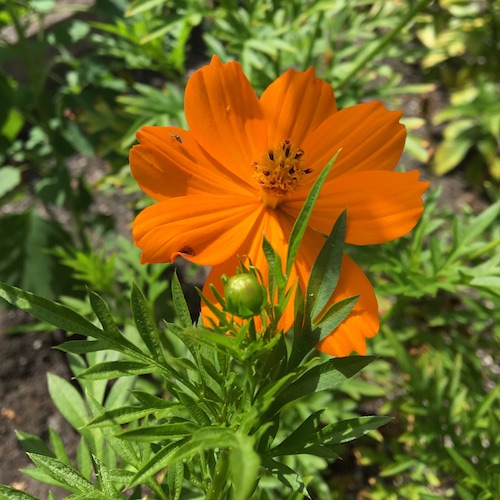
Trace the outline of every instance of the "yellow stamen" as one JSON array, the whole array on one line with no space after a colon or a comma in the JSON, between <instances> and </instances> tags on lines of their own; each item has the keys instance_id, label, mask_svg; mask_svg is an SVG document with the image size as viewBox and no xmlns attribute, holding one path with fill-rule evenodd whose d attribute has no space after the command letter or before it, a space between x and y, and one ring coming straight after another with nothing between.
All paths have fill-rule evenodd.
<instances>
[{"instance_id":1,"label":"yellow stamen","mask_svg":"<svg viewBox=\"0 0 500 500\"><path fill-rule=\"evenodd\" d=\"M300 185L302 177L307 174L311 173L311 169L305 168L305 163L302 158L304 154L303 150L296 147L292 144L288 138L276 146L267 150L258 161L254 161L253 164L255 170L254 179L261 192L261 199L266 207L276 208L286 195L295 192Z\"/></svg>"}]
</instances>

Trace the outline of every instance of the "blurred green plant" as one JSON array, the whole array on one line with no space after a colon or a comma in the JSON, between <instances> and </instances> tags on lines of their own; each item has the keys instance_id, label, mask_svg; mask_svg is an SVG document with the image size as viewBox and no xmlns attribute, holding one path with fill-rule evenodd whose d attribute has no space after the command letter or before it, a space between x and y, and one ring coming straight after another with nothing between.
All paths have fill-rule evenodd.
<instances>
[{"instance_id":1,"label":"blurred green plant","mask_svg":"<svg viewBox=\"0 0 500 500\"><path fill-rule=\"evenodd\" d=\"M480 184L484 181L485 173L489 172L490 176L496 181L500 181L500 85L484 79L475 84L453 92L451 96L451 105L437 113L434 119L435 124L447 123L443 141L437 146L434 158L433 171L439 175L445 174L462 163L468 154L468 160L465 164L465 171L468 179L474 184Z\"/></svg>"},{"instance_id":2,"label":"blurred green plant","mask_svg":"<svg viewBox=\"0 0 500 500\"><path fill-rule=\"evenodd\" d=\"M405 498L431 498L496 499L500 493L499 460L500 392L498 388L499 374L495 359L500 339L500 229L497 223L500 213L500 201L476 215L468 208L461 214L446 213L438 204L440 193L436 189L427 200L425 212L418 226L411 236L378 248L358 249L358 260L367 264L371 261L381 308L385 310L381 334L373 340L373 353L382 356L376 372L370 366L363 374L370 380L385 381L386 398L379 411L396 417L391 432L384 432L384 448L362 446L356 450L363 467L378 467L377 481L366 489L366 495L374 500Z\"/></svg>"},{"instance_id":3,"label":"blurred green plant","mask_svg":"<svg viewBox=\"0 0 500 500\"><path fill-rule=\"evenodd\" d=\"M422 68L427 70L434 69L439 75L439 79L449 88L458 88L466 86L472 81L477 81L487 75L492 82L498 82L500 75L498 60L500 56L500 44L498 40L498 28L500 24L500 6L496 0L481 0L473 2L469 2L462 0L442 0L434 3L426 11L419 16L416 34L423 45L428 49L421 61Z\"/></svg>"},{"instance_id":4,"label":"blurred green plant","mask_svg":"<svg viewBox=\"0 0 500 500\"><path fill-rule=\"evenodd\" d=\"M435 297L441 290L454 294L464 286L473 288L478 291L500 296L500 283L495 278L500 276L500 235L498 223L500 212L500 201L490 206L476 216L465 206L462 217L436 206L441 192L435 189L426 200L426 206L421 220L410 238L404 238L375 249L374 247L352 249L365 262L372 262L371 271L378 274L378 291L385 296L398 296L405 298ZM396 314L397 309L391 308Z\"/></svg>"},{"instance_id":5,"label":"blurred green plant","mask_svg":"<svg viewBox=\"0 0 500 500\"><path fill-rule=\"evenodd\" d=\"M491 177L497 187L500 180L500 109L499 105L500 87L499 83L500 73L498 62L500 58L500 4L494 0L467 2L460 0L448 0L433 3L432 7L420 16L416 34L427 50L421 60L421 66L432 80L438 78L451 93L450 105L436 114L433 122L437 125L447 122L443 133L444 139L437 146L432 169L437 175L443 175L460 165L464 166L468 181L477 186L483 185Z\"/></svg>"}]
</instances>

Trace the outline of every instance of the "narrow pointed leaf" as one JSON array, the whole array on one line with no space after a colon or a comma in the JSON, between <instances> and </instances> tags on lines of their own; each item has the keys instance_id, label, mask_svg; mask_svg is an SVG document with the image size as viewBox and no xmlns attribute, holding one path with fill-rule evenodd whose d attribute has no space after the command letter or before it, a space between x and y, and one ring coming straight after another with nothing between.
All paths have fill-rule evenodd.
<instances>
[{"instance_id":1,"label":"narrow pointed leaf","mask_svg":"<svg viewBox=\"0 0 500 500\"><path fill-rule=\"evenodd\" d=\"M49 437L52 448L55 454L55 458L68 465L72 465L70 460L63 441L61 437L54 429L50 428L49 431Z\"/></svg>"},{"instance_id":2,"label":"narrow pointed leaf","mask_svg":"<svg viewBox=\"0 0 500 500\"><path fill-rule=\"evenodd\" d=\"M29 494L24 492L4 485L0 485L0 500L38 500L40 499Z\"/></svg>"},{"instance_id":3,"label":"narrow pointed leaf","mask_svg":"<svg viewBox=\"0 0 500 500\"><path fill-rule=\"evenodd\" d=\"M91 455L89 448L84 439L81 439L78 445L77 450L76 459L77 469L86 479L91 480L93 472L93 467Z\"/></svg>"},{"instance_id":4,"label":"narrow pointed leaf","mask_svg":"<svg viewBox=\"0 0 500 500\"><path fill-rule=\"evenodd\" d=\"M140 462L138 457L136 451L130 443L129 443L114 436L121 432L122 428L118 425L112 424L114 425L104 426L99 429L111 448L127 463L137 468L139 467ZM90 411L94 421L104 414L104 409L90 393L87 393L87 400Z\"/></svg>"},{"instance_id":5,"label":"narrow pointed leaf","mask_svg":"<svg viewBox=\"0 0 500 500\"><path fill-rule=\"evenodd\" d=\"M85 492L81 493L78 493L74 494L69 497L68 498L67 496L68 500L110 500L104 493L98 492L100 493L94 492Z\"/></svg>"},{"instance_id":6,"label":"narrow pointed leaf","mask_svg":"<svg viewBox=\"0 0 500 500\"><path fill-rule=\"evenodd\" d=\"M235 439L229 456L231 476L234 491L233 496L234 500L247 500L250 496L254 489L259 476L260 458L254 449L254 440L249 436L236 432Z\"/></svg>"},{"instance_id":7,"label":"narrow pointed leaf","mask_svg":"<svg viewBox=\"0 0 500 500\"><path fill-rule=\"evenodd\" d=\"M142 484L148 477L151 477L166 466L172 463L171 458L176 450L180 448L183 444L187 442L188 438L173 443L171 443L164 447L151 458L146 464L142 466L130 481L126 489Z\"/></svg>"},{"instance_id":8,"label":"narrow pointed leaf","mask_svg":"<svg viewBox=\"0 0 500 500\"><path fill-rule=\"evenodd\" d=\"M286 263L286 275L289 276L301 242L306 229L315 204L319 196L320 191L340 151L340 149L324 168L313 185L301 210L295 222L291 232Z\"/></svg>"},{"instance_id":9,"label":"narrow pointed leaf","mask_svg":"<svg viewBox=\"0 0 500 500\"><path fill-rule=\"evenodd\" d=\"M55 479L48 474L42 469L38 467L30 467L28 468L24 468L20 469L20 472L29 477L37 482L55 486L70 490L66 485Z\"/></svg>"},{"instance_id":10,"label":"narrow pointed leaf","mask_svg":"<svg viewBox=\"0 0 500 500\"><path fill-rule=\"evenodd\" d=\"M294 470L284 464L267 457L265 457L262 462L263 467L264 466L268 473L280 480L284 485L308 498L311 498L302 479Z\"/></svg>"},{"instance_id":11,"label":"narrow pointed leaf","mask_svg":"<svg viewBox=\"0 0 500 500\"><path fill-rule=\"evenodd\" d=\"M152 355L154 356L155 360L161 363L165 363L165 358L162 349L159 331L154 319L152 311L143 294L134 282L132 285L131 300L131 307L134 321L141 337Z\"/></svg>"},{"instance_id":12,"label":"narrow pointed leaf","mask_svg":"<svg viewBox=\"0 0 500 500\"><path fill-rule=\"evenodd\" d=\"M165 467L184 460L188 461L197 454L204 450L219 448L231 448L235 443L235 433L232 429L215 427L210 426L197 430L191 437L166 446L149 461L137 474L133 479L129 487L135 486L139 484L145 479Z\"/></svg>"},{"instance_id":13,"label":"narrow pointed leaf","mask_svg":"<svg viewBox=\"0 0 500 500\"><path fill-rule=\"evenodd\" d=\"M328 459L331 460L335 460L341 458L335 451L326 446L316 444L312 444L303 448L296 452L289 453L290 455L297 454L306 454Z\"/></svg>"},{"instance_id":14,"label":"narrow pointed leaf","mask_svg":"<svg viewBox=\"0 0 500 500\"><path fill-rule=\"evenodd\" d=\"M91 305L104 330L100 335L93 334L92 336L100 340L104 340L113 343L114 349L134 357L147 358L141 350L121 334L115 322L107 305L101 297L96 293L88 289L88 294Z\"/></svg>"},{"instance_id":15,"label":"narrow pointed leaf","mask_svg":"<svg viewBox=\"0 0 500 500\"><path fill-rule=\"evenodd\" d=\"M274 291L275 283L274 270L275 272L275 260L276 254L271 244L264 235L263 238L263 242L262 246L265 257L268 263L268 277L269 289L271 292Z\"/></svg>"},{"instance_id":16,"label":"narrow pointed leaf","mask_svg":"<svg viewBox=\"0 0 500 500\"><path fill-rule=\"evenodd\" d=\"M318 322L314 325L311 337L307 339L308 345L311 349L332 332L348 317L360 297L358 295L353 297L349 297L338 302L329 307L328 309Z\"/></svg>"},{"instance_id":17,"label":"narrow pointed leaf","mask_svg":"<svg viewBox=\"0 0 500 500\"><path fill-rule=\"evenodd\" d=\"M446 450L455 464L468 476L474 479L480 484L481 482L481 477L476 467L470 462L466 459L456 450L452 448L446 448Z\"/></svg>"},{"instance_id":18,"label":"narrow pointed leaf","mask_svg":"<svg viewBox=\"0 0 500 500\"><path fill-rule=\"evenodd\" d=\"M199 403L199 401L197 401L190 396L184 392L179 391L177 396L184 407L189 411L191 415L197 423L201 426L210 426L211 422L207 414L202 408Z\"/></svg>"},{"instance_id":19,"label":"narrow pointed leaf","mask_svg":"<svg viewBox=\"0 0 500 500\"><path fill-rule=\"evenodd\" d=\"M110 475L109 470L103 462L97 457L93 456L94 461L96 465L96 474L99 479L99 483L107 499L112 500L123 500L125 497L118 492L112 482Z\"/></svg>"},{"instance_id":20,"label":"narrow pointed leaf","mask_svg":"<svg viewBox=\"0 0 500 500\"><path fill-rule=\"evenodd\" d=\"M449 262L466 252L469 243L475 239L480 234L490 225L494 222L498 220L500 213L500 200L499 200L485 210L479 215L473 219L467 227L467 231L463 234L462 238L457 238L456 240L457 246L447 257L446 261Z\"/></svg>"},{"instance_id":21,"label":"narrow pointed leaf","mask_svg":"<svg viewBox=\"0 0 500 500\"><path fill-rule=\"evenodd\" d=\"M136 399L145 407L151 407L149 408L160 409L170 408L178 404L166 399L164 399L153 395L147 392L138 390L130 391Z\"/></svg>"},{"instance_id":22,"label":"narrow pointed leaf","mask_svg":"<svg viewBox=\"0 0 500 500\"><path fill-rule=\"evenodd\" d=\"M319 443L330 445L335 444L339 444L351 441L360 437L384 425L393 419L391 417L367 416L346 420L328 425L321 429L315 436L315 440Z\"/></svg>"},{"instance_id":23,"label":"narrow pointed leaf","mask_svg":"<svg viewBox=\"0 0 500 500\"><path fill-rule=\"evenodd\" d=\"M284 388L277 396L269 409L269 413L272 415L278 411L285 405L306 395L329 389L343 382L351 377L375 359L374 357L364 356L351 356L353 357L331 359L313 367L303 374L300 378Z\"/></svg>"},{"instance_id":24,"label":"narrow pointed leaf","mask_svg":"<svg viewBox=\"0 0 500 500\"><path fill-rule=\"evenodd\" d=\"M295 369L300 363L304 357L303 353L307 350L308 353L311 348L307 349L304 345L305 339L311 336L312 328L310 317L305 315L305 302L303 292L300 287L297 287L295 292L294 307L295 314L292 347L288 363L288 371Z\"/></svg>"},{"instance_id":25,"label":"narrow pointed leaf","mask_svg":"<svg viewBox=\"0 0 500 500\"><path fill-rule=\"evenodd\" d=\"M99 496L99 490L79 473L72 468L53 458L28 452L28 455L33 462L41 469L45 471L48 475L60 482L75 492L92 492L98 496Z\"/></svg>"},{"instance_id":26,"label":"narrow pointed leaf","mask_svg":"<svg viewBox=\"0 0 500 500\"><path fill-rule=\"evenodd\" d=\"M321 417L324 412L324 409L316 411L312 414L284 440L280 444L269 451L270 456L277 456L297 453L309 444L313 443L313 437L316 433L321 423Z\"/></svg>"},{"instance_id":27,"label":"narrow pointed leaf","mask_svg":"<svg viewBox=\"0 0 500 500\"><path fill-rule=\"evenodd\" d=\"M180 500L181 496L184 479L184 464L181 462L177 462L169 467L168 471L167 480L171 500Z\"/></svg>"},{"instance_id":28,"label":"narrow pointed leaf","mask_svg":"<svg viewBox=\"0 0 500 500\"><path fill-rule=\"evenodd\" d=\"M125 462L131 465L137 470L142 465L132 444L114 436L122 431L122 428L118 425L112 425L100 428L101 433L105 438L107 443L114 452ZM89 393L87 393L87 401L92 417L96 418L104 413L104 409L94 397ZM162 488L153 477L145 478L144 484L154 491L160 500L168 500Z\"/></svg>"},{"instance_id":29,"label":"narrow pointed leaf","mask_svg":"<svg viewBox=\"0 0 500 500\"><path fill-rule=\"evenodd\" d=\"M357 301L359 296L344 299L330 306L321 318L315 325L310 325L310 316L305 316L302 327L298 330L299 334L294 346L290 360L289 366L294 367L322 340L330 334L345 320L352 310Z\"/></svg>"},{"instance_id":30,"label":"narrow pointed leaf","mask_svg":"<svg viewBox=\"0 0 500 500\"><path fill-rule=\"evenodd\" d=\"M55 347L55 348L68 353L79 354L84 354L101 351L113 348L113 344L109 342L101 340L71 340L62 343Z\"/></svg>"},{"instance_id":31,"label":"narrow pointed leaf","mask_svg":"<svg viewBox=\"0 0 500 500\"><path fill-rule=\"evenodd\" d=\"M120 377L156 373L161 372L160 368L154 365L145 363L130 361L112 361L95 364L78 375L78 378L89 380L99 380L116 378Z\"/></svg>"},{"instance_id":32,"label":"narrow pointed leaf","mask_svg":"<svg viewBox=\"0 0 500 500\"><path fill-rule=\"evenodd\" d=\"M49 449L43 440L39 437L35 435L21 431L15 431L19 443L25 452L29 452L51 457L55 459L55 454Z\"/></svg>"},{"instance_id":33,"label":"narrow pointed leaf","mask_svg":"<svg viewBox=\"0 0 500 500\"><path fill-rule=\"evenodd\" d=\"M87 409L80 393L76 390L74 386L64 379L52 373L48 373L47 378L49 394L55 405L61 413L75 429L83 427L87 422Z\"/></svg>"},{"instance_id":34,"label":"narrow pointed leaf","mask_svg":"<svg viewBox=\"0 0 500 500\"><path fill-rule=\"evenodd\" d=\"M29 313L40 320L66 331L92 336L98 338L103 338L103 331L98 328L85 318L69 308L63 305L56 303L34 294L0 282L0 296L12 305Z\"/></svg>"},{"instance_id":35,"label":"narrow pointed leaf","mask_svg":"<svg viewBox=\"0 0 500 500\"><path fill-rule=\"evenodd\" d=\"M181 422L177 423L174 423L144 427L123 432L118 435L121 439L125 439L134 441L151 442L181 437L190 435L200 428L199 426L191 422Z\"/></svg>"},{"instance_id":36,"label":"narrow pointed leaf","mask_svg":"<svg viewBox=\"0 0 500 500\"><path fill-rule=\"evenodd\" d=\"M179 279L176 272L173 275L171 284L173 301L175 312L183 327L188 328L193 324L189 310Z\"/></svg>"},{"instance_id":37,"label":"narrow pointed leaf","mask_svg":"<svg viewBox=\"0 0 500 500\"><path fill-rule=\"evenodd\" d=\"M342 262L343 246L346 227L346 211L344 210L338 218L323 246L312 268L307 286L306 297L306 310L313 320L316 318L330 300L338 282Z\"/></svg>"},{"instance_id":38,"label":"narrow pointed leaf","mask_svg":"<svg viewBox=\"0 0 500 500\"><path fill-rule=\"evenodd\" d=\"M107 425L120 425L141 419L157 411L157 409L155 408L136 406L126 406L110 410L109 410L100 415L89 422L86 427L89 428L101 428Z\"/></svg>"}]
</instances>

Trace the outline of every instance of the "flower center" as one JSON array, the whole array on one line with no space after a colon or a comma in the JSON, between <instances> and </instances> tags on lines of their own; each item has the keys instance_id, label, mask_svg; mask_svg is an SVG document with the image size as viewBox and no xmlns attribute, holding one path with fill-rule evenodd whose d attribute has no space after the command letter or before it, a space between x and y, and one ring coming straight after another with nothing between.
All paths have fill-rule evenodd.
<instances>
[{"instance_id":1,"label":"flower center","mask_svg":"<svg viewBox=\"0 0 500 500\"><path fill-rule=\"evenodd\" d=\"M276 208L286 195L295 192L300 185L303 176L312 172L310 168L305 168L305 163L302 158L304 154L303 150L291 144L290 140L286 139L273 148L269 148L261 157L258 161L254 161L252 164L255 170L254 179L261 192L261 199L265 206Z\"/></svg>"}]
</instances>

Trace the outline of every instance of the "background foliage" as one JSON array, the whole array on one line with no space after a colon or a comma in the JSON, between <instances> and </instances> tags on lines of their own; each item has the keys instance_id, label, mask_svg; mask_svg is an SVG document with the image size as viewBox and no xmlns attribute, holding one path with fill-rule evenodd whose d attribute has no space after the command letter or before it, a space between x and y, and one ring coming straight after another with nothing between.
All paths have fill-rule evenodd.
<instances>
[{"instance_id":1,"label":"background foliage","mask_svg":"<svg viewBox=\"0 0 500 500\"><path fill-rule=\"evenodd\" d=\"M357 378L340 384L333 393L318 393L297 402L285 417L293 424L320 407L328 409L321 417L322 425L371 413L394 416L393 421L355 444L344 443L339 451L343 462L300 456L304 468L318 471L310 480L316 498L426 498L494 499L500 497L500 423L497 355L500 332L500 213L499 188L500 109L499 105L500 9L499 1L297 0L282 2L267 0L220 1L186 0L104 0L87 7L48 0L0 0L0 255L0 279L50 298L56 297L89 318L92 310L83 292L86 286L105 298L118 322L127 327L132 276L145 294L157 317L177 321L170 293L171 270L164 266L139 266L138 251L132 247L126 225L147 202L140 194L128 170L127 155L140 125L184 125L183 89L191 71L216 54L223 60L238 59L258 92L289 67L304 69L313 64L319 76L333 84L340 108L369 99L382 99L391 108L405 108L405 122L410 132L402 168L419 166L427 176L449 174L462 178L472 206L460 206L436 188L428 197L426 213L414 234L380 247L348 249L362 267L370 270L383 313L382 331L370 344L371 352L380 357ZM128 403L127 383L140 391L145 379L120 379L106 397L106 410ZM65 417L76 427L80 395L68 388L74 415L54 396ZM50 452L64 463L71 464L55 431L51 433ZM80 470L87 470L89 452L83 443L76 458ZM43 443L21 434L21 443L37 454ZM83 369L80 358L70 354L69 363L75 375ZM55 396L66 383L52 376L48 381ZM101 391L97 382L85 381L81 387ZM275 485L269 484L269 498L279 498ZM108 205L126 207L126 212L110 210ZM56 22L55 13L67 16Z\"/></svg>"}]
</instances>

